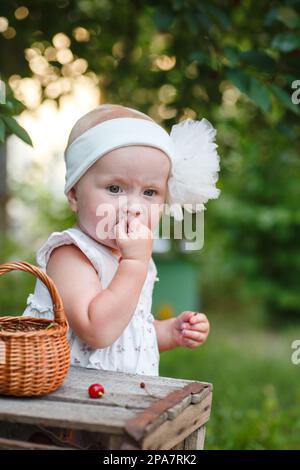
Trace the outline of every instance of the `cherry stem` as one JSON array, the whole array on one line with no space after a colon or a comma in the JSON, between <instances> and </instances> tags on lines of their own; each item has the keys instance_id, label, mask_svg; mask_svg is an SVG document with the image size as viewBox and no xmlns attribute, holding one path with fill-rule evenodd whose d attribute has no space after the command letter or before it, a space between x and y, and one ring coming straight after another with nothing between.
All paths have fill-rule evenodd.
<instances>
[{"instance_id":1,"label":"cherry stem","mask_svg":"<svg viewBox=\"0 0 300 470\"><path fill-rule=\"evenodd\" d=\"M156 399L160 397L158 397L150 393L147 388L145 384L144 387L142 387L146 392L149 396Z\"/></svg>"}]
</instances>

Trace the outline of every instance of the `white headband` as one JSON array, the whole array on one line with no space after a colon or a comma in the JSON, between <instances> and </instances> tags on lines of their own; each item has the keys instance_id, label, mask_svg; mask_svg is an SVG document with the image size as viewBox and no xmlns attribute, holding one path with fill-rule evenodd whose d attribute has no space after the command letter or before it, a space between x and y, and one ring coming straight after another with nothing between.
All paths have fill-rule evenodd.
<instances>
[{"instance_id":1,"label":"white headband","mask_svg":"<svg viewBox=\"0 0 300 470\"><path fill-rule=\"evenodd\" d=\"M170 206L170 214L180 221L184 217L181 207L185 204L191 204L190 211L194 212L204 209L203 203L210 199L218 198L220 191L214 185L218 178L219 164L219 156L215 150L217 145L213 142L216 132L210 123L204 118L200 121L195 121L191 119L187 119L173 126L170 135L159 125L153 121L137 118L122 117L108 120L94 126L75 139L65 152L65 162L66 166L65 187L64 191L66 195L69 191L87 170L100 158L112 150L121 147L132 145L145 145L157 148L165 152L171 161L171 171L168 183L168 193L167 202Z\"/></svg>"}]
</instances>

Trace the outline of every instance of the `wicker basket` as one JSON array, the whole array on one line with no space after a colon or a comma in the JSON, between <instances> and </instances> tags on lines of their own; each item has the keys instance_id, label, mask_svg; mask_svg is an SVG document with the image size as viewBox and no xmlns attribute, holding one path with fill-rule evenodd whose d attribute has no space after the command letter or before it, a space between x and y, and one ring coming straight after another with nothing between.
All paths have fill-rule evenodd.
<instances>
[{"instance_id":1,"label":"wicker basket","mask_svg":"<svg viewBox=\"0 0 300 470\"><path fill-rule=\"evenodd\" d=\"M42 319L25 316L12 316L0 317L0 394L18 396L41 396L54 391L61 385L69 369L70 363L70 350L66 334L68 325L61 298L54 283L48 275L37 267L26 262L8 262L0 266L0 276L13 270L22 270L32 273L42 281L48 289L53 302L54 320Z\"/></svg>"}]
</instances>

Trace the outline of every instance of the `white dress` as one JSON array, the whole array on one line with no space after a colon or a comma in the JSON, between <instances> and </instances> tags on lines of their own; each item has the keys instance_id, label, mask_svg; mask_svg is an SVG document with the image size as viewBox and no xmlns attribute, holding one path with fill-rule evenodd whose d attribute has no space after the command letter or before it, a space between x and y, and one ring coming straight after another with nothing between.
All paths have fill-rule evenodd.
<instances>
[{"instance_id":1,"label":"white dress","mask_svg":"<svg viewBox=\"0 0 300 470\"><path fill-rule=\"evenodd\" d=\"M69 329L67 335L71 351L71 364L76 366L89 368L155 376L159 376L159 352L155 328L153 323L154 318L151 312L152 302L152 294L154 283L159 280L155 264L151 256L148 272L137 306L129 323L117 340L108 347L100 349L94 349L84 342ZM57 246L74 244L88 257L98 274L103 288L108 287L118 268L118 259L108 248L94 240L75 225L74 227L58 232L53 232L37 252L37 265L45 272L51 251ZM45 285L37 278L34 293L28 296L26 308L23 315L50 319L54 318L52 302L50 295Z\"/></svg>"}]
</instances>

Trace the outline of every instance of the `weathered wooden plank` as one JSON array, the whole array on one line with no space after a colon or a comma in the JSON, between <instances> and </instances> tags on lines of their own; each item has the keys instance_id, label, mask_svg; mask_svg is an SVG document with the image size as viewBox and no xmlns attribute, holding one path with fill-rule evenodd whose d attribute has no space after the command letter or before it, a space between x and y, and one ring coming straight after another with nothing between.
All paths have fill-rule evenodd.
<instances>
[{"instance_id":1,"label":"weathered wooden plank","mask_svg":"<svg viewBox=\"0 0 300 470\"><path fill-rule=\"evenodd\" d=\"M188 407L173 420L167 420L152 433L145 437L140 445L142 449L157 450L168 450L173 448L182 441L194 431L204 425L209 420L212 397L211 393L206 396L202 402Z\"/></svg>"},{"instance_id":2,"label":"weathered wooden plank","mask_svg":"<svg viewBox=\"0 0 300 470\"><path fill-rule=\"evenodd\" d=\"M213 388L205 387L201 392L194 394L192 394L191 399L191 403L194 404L198 403L204 399L207 395L211 393L212 389Z\"/></svg>"},{"instance_id":3,"label":"weathered wooden plank","mask_svg":"<svg viewBox=\"0 0 300 470\"><path fill-rule=\"evenodd\" d=\"M118 450L121 448L124 441L124 436L118 435L112 435L108 437L107 444L107 450Z\"/></svg>"},{"instance_id":4,"label":"weathered wooden plank","mask_svg":"<svg viewBox=\"0 0 300 470\"><path fill-rule=\"evenodd\" d=\"M122 392L117 388L109 389L106 384L102 384L105 390L105 393L100 400L102 405L123 407L131 409L143 409L151 405L155 401L165 397L169 393L175 390L182 388L166 387L163 389L156 389L156 394L148 394L142 387L140 392L136 394L131 392ZM89 398L87 388L75 388L64 384L56 391L43 397L43 400L74 402L79 403L91 404L95 403L95 400Z\"/></svg>"},{"instance_id":5,"label":"weathered wooden plank","mask_svg":"<svg viewBox=\"0 0 300 470\"><path fill-rule=\"evenodd\" d=\"M184 442L186 441L181 441L170 450L183 450L185 449L185 445Z\"/></svg>"},{"instance_id":6,"label":"weathered wooden plank","mask_svg":"<svg viewBox=\"0 0 300 470\"><path fill-rule=\"evenodd\" d=\"M135 416L134 411L117 407L112 407L102 406L100 400L93 404L81 404L79 407L76 403L56 402L54 405L52 401L32 398L18 398L2 397L0 400L0 421L38 424L43 426L54 426L75 429L79 429L116 434L122 433L122 428L127 420Z\"/></svg>"},{"instance_id":7,"label":"weathered wooden plank","mask_svg":"<svg viewBox=\"0 0 300 470\"><path fill-rule=\"evenodd\" d=\"M44 400L64 402L68 403L68 402L80 404L98 405L99 400L101 400L101 405L108 407L117 407L126 408L134 410L144 409L144 408L149 406L157 399L146 395L138 395L132 394L127 396L122 394L108 392L105 388L105 394L101 398L97 400L89 398L87 391L75 389L67 386L62 386L59 390L44 397Z\"/></svg>"},{"instance_id":8,"label":"weathered wooden plank","mask_svg":"<svg viewBox=\"0 0 300 470\"><path fill-rule=\"evenodd\" d=\"M141 450L137 443L135 443L129 440L124 440L122 444L121 445L120 450Z\"/></svg>"},{"instance_id":9,"label":"weathered wooden plank","mask_svg":"<svg viewBox=\"0 0 300 470\"><path fill-rule=\"evenodd\" d=\"M200 433L193 434L209 418L212 385L206 382L197 382L190 380L122 373L77 367L72 366L62 386L56 391L43 397L35 398L28 398L0 397L0 420L4 423L23 423L23 427L33 425L57 428L80 430L85 435L94 435L92 441L97 443L97 436L103 437L108 449L130 448L155 449L170 449L187 439L187 446L201 445ZM134 419L138 411L149 410L153 408L158 412L145 424L145 438L139 442L125 434L126 424ZM89 399L87 391L90 384L99 382L104 386L106 393L100 400ZM171 400L168 408L166 396L172 396L173 391L178 398ZM189 396L181 390L187 386L192 387ZM141 382L146 383L146 389L140 387ZM199 387L208 386L198 394ZM15 436L15 440L22 441L22 437ZM2 434L2 438L10 437Z\"/></svg>"},{"instance_id":10,"label":"weathered wooden plank","mask_svg":"<svg viewBox=\"0 0 300 470\"><path fill-rule=\"evenodd\" d=\"M184 449L187 450L203 450L204 446L205 432L205 426L201 426L201 427L192 432L184 441Z\"/></svg>"},{"instance_id":11,"label":"weathered wooden plank","mask_svg":"<svg viewBox=\"0 0 300 470\"><path fill-rule=\"evenodd\" d=\"M81 389L86 389L91 383L100 382L105 388L105 383L109 391L110 390L116 389L120 393L127 393L142 394L146 392L140 388L140 383L143 382L148 386L151 393L162 392L166 387L175 388L181 388L190 383L195 382L194 380L180 379L135 374L131 374L120 372L116 372L79 367L71 366L69 371L64 381L64 385L74 388ZM212 386L212 385L201 381L201 383Z\"/></svg>"},{"instance_id":12,"label":"weathered wooden plank","mask_svg":"<svg viewBox=\"0 0 300 470\"><path fill-rule=\"evenodd\" d=\"M156 416L154 420L148 424L145 428L145 433L147 433L147 434L152 432L164 422L168 419L168 413L166 410L165 412L161 412L158 416ZM147 410L146 411L147 413Z\"/></svg>"},{"instance_id":13,"label":"weathered wooden plank","mask_svg":"<svg viewBox=\"0 0 300 470\"><path fill-rule=\"evenodd\" d=\"M96 432L85 431L74 429L51 427L22 423L18 423L0 422L0 436L7 439L24 441L28 442L33 441L39 443L46 443L41 435L46 437L52 443L49 445L54 445L79 449L96 450L107 450L110 437L119 435L109 434L104 434ZM122 439L122 435L118 436ZM39 441L42 437L43 441Z\"/></svg>"},{"instance_id":14,"label":"weathered wooden plank","mask_svg":"<svg viewBox=\"0 0 300 470\"><path fill-rule=\"evenodd\" d=\"M180 400L182 401L171 408L167 411L168 414L168 419L173 420L171 419L175 419L178 415L180 413L188 406L190 405L192 395L190 395Z\"/></svg>"},{"instance_id":15,"label":"weathered wooden plank","mask_svg":"<svg viewBox=\"0 0 300 470\"><path fill-rule=\"evenodd\" d=\"M7 439L3 438L0 437L0 449L5 450L74 450L73 448L67 447L62 447L51 445L41 444L35 443L16 440Z\"/></svg>"},{"instance_id":16,"label":"weathered wooden plank","mask_svg":"<svg viewBox=\"0 0 300 470\"><path fill-rule=\"evenodd\" d=\"M167 420L169 410L180 404L183 401L193 393L198 393L205 388L210 389L210 385L205 385L199 382L192 382L177 390L171 392L162 399L155 402L149 407L143 411L137 413L136 418L129 420L126 424L125 429L128 435L132 436L139 443L145 435L149 432L149 426L151 426L151 430L153 430L158 419L161 425L161 416L165 416ZM172 415L174 416L177 411Z\"/></svg>"},{"instance_id":17,"label":"weathered wooden plank","mask_svg":"<svg viewBox=\"0 0 300 470\"><path fill-rule=\"evenodd\" d=\"M140 387L141 380L134 374L126 374L107 371L95 371L103 373L105 377L96 377L104 387L106 393L101 399L103 405L124 407L130 409L144 409L151 405L156 399L160 399L164 397L172 391L181 389L188 383L193 383L193 381L187 381L175 379L168 379L161 384L161 380L166 378L156 378L153 382L153 377L149 376L144 381L147 391ZM51 400L68 401L87 404L91 402L87 392L89 385L95 381L94 374L95 370L71 367L70 371L63 384L58 390L46 396L45 399ZM175 414L177 409L177 413L180 412L180 407L178 407L170 412L170 420ZM128 375L135 377L134 382L131 378L128 382ZM181 410L187 405L183 402Z\"/></svg>"},{"instance_id":18,"label":"weathered wooden plank","mask_svg":"<svg viewBox=\"0 0 300 470\"><path fill-rule=\"evenodd\" d=\"M193 395L191 394L181 400L181 402L170 408L165 412L160 415L156 420L151 423L146 427L146 431L147 433L151 433L165 421L168 419L172 420L176 418L185 408L191 404L192 397ZM196 394L199 395L201 394Z\"/></svg>"}]
</instances>

